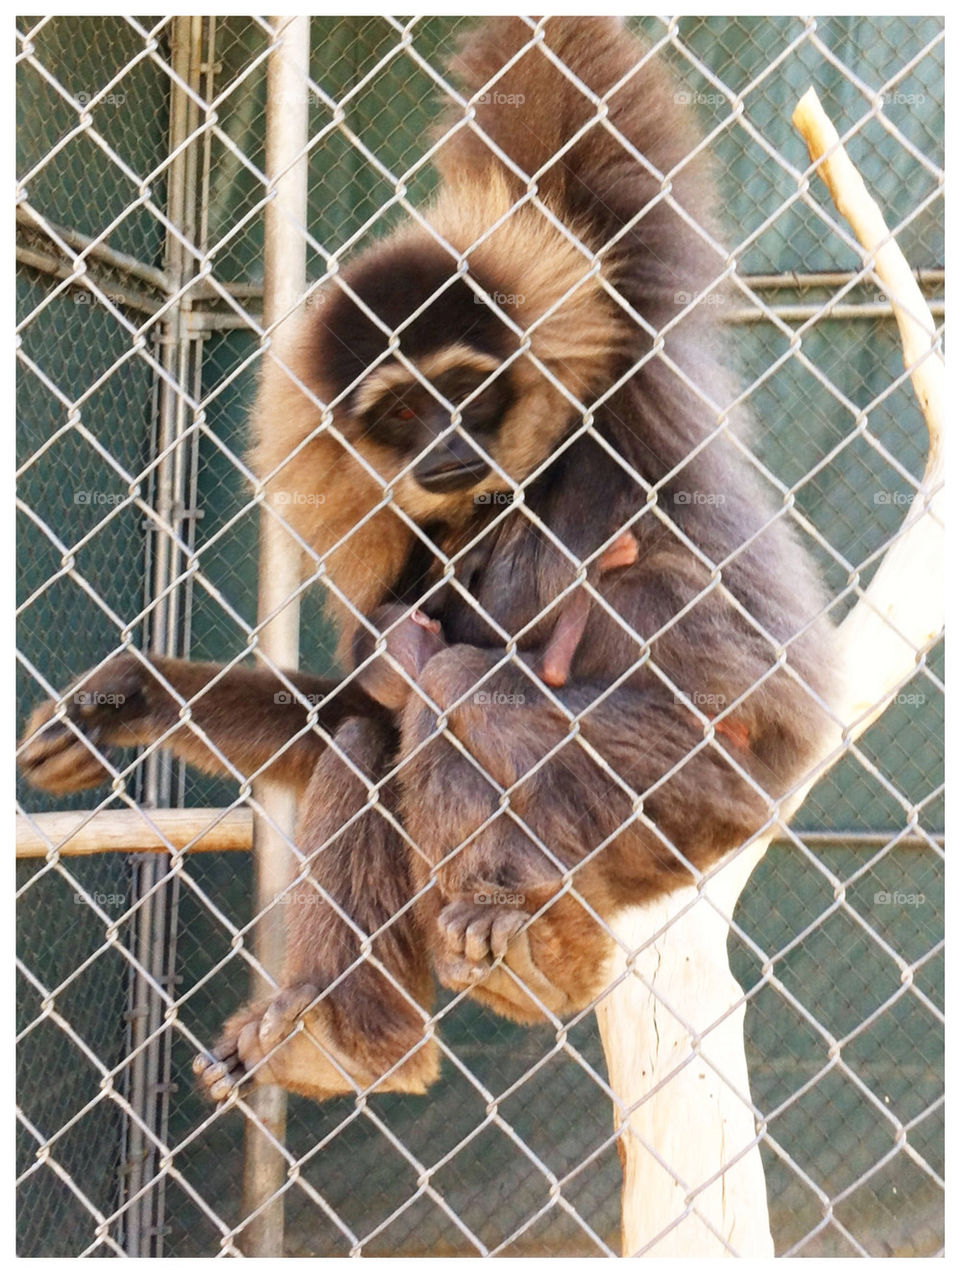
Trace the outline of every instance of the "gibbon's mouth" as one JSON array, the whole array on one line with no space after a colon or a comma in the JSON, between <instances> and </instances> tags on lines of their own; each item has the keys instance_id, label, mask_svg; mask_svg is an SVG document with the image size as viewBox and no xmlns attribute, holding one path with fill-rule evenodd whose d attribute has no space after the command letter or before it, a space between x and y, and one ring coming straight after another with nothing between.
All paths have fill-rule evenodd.
<instances>
[{"instance_id":1,"label":"gibbon's mouth","mask_svg":"<svg viewBox=\"0 0 960 1273\"><path fill-rule=\"evenodd\" d=\"M489 473L489 465L477 455L472 460L446 459L422 463L415 468L413 476L420 486L430 493L447 493L467 489L479 483Z\"/></svg>"}]
</instances>

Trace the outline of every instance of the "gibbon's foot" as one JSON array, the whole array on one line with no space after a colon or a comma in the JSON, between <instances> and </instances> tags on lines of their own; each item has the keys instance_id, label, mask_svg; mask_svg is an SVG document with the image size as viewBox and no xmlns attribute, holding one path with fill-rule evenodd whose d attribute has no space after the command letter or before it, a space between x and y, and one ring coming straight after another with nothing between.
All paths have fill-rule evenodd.
<instances>
[{"instance_id":1,"label":"gibbon's foot","mask_svg":"<svg viewBox=\"0 0 960 1273\"><path fill-rule=\"evenodd\" d=\"M324 999L314 1004L321 992L317 986L305 983L281 990L272 1000L256 1003L232 1016L212 1054L198 1054L192 1066L203 1090L213 1101L222 1102L244 1083L273 1084L320 1101L375 1086L377 1090L422 1094L439 1072L435 1041L427 1040L418 1048L408 1029L399 1028L392 1047L375 1055L364 1039L355 1040L355 1051L348 1054L333 1035L330 1004ZM399 1061L403 1061L381 1084L376 1081Z\"/></svg>"},{"instance_id":2,"label":"gibbon's foot","mask_svg":"<svg viewBox=\"0 0 960 1273\"><path fill-rule=\"evenodd\" d=\"M451 955L462 956L467 964L480 968L490 966L494 960L506 954L508 943L530 918L526 912L509 905L486 900L488 895L478 891L475 901L459 900L445 907L438 920L445 949Z\"/></svg>"},{"instance_id":3,"label":"gibbon's foot","mask_svg":"<svg viewBox=\"0 0 960 1273\"><path fill-rule=\"evenodd\" d=\"M533 927L525 928L531 916L517 907L484 900L458 900L446 906L438 918L440 940L435 955L435 970L441 983L449 989L469 992L501 1013L519 1021L534 1022L544 1020L544 1008L555 1014L565 1012L571 1006L566 992L554 984L537 965L534 954L536 939ZM497 889L475 894L474 898L495 897Z\"/></svg>"},{"instance_id":4,"label":"gibbon's foot","mask_svg":"<svg viewBox=\"0 0 960 1273\"><path fill-rule=\"evenodd\" d=\"M24 735L28 741L20 755L19 764L25 778L31 785L56 794L65 794L101 784L109 778L109 771L96 754L115 733L118 727L136 720L144 708L143 667L134 655L121 654L111 660L66 695L66 714L72 724L53 720L58 705L52 700L42 703L31 713ZM93 747L84 743L81 733Z\"/></svg>"},{"instance_id":5,"label":"gibbon's foot","mask_svg":"<svg viewBox=\"0 0 960 1273\"><path fill-rule=\"evenodd\" d=\"M325 1057L321 1047L307 1037L307 1027L293 1039L289 1038L299 1017L319 995L319 989L310 983L281 990L272 1000L252 1005L231 1017L211 1055L199 1054L194 1058L193 1069L206 1093L216 1101L224 1100L249 1077L253 1082L287 1085L284 1081L293 1068L303 1070L302 1078L327 1096L351 1089ZM283 1050L277 1046L288 1040Z\"/></svg>"}]
</instances>

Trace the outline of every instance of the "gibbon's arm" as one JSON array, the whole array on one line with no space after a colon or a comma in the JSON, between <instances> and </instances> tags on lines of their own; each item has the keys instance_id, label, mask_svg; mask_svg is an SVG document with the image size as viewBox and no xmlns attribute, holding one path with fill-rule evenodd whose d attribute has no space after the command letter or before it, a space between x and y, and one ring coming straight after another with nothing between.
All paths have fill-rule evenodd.
<instances>
[{"instance_id":1,"label":"gibbon's arm","mask_svg":"<svg viewBox=\"0 0 960 1273\"><path fill-rule=\"evenodd\" d=\"M27 722L20 759L20 767L30 785L61 795L105 782L110 774L96 755L106 746L146 746L172 731L163 746L207 774L233 776L204 738L241 774L266 776L302 792L326 744L320 733L307 727L307 709L288 689L278 676L265 669L236 666L224 671L220 665L157 657L148 664L129 652L113 658L97 671L83 675L66 697L69 723L53 720L57 704L50 700L36 708ZM354 683L342 684L296 671L286 676L311 705L319 703L318 725L330 732L350 715L386 717L385 710ZM181 719L181 699L188 704L195 729ZM167 681L179 697L173 696L159 678Z\"/></svg>"}]
</instances>

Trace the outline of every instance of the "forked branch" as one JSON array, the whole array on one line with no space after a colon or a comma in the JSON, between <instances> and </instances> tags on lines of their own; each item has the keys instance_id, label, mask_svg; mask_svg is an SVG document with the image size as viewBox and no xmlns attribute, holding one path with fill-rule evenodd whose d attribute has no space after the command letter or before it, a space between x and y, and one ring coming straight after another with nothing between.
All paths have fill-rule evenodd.
<instances>
[{"instance_id":1,"label":"forked branch","mask_svg":"<svg viewBox=\"0 0 960 1273\"><path fill-rule=\"evenodd\" d=\"M637 953L628 960L619 948L612 975L626 974L597 1010L616 1106L624 1174L622 1218L623 1254L770 1256L773 1252L756 1124L751 1106L743 1039L744 999L727 963L728 922L740 892L773 837L772 832L736 855L699 890L691 887L649 906L623 913L613 927L623 948ZM782 823L794 813L809 789L881 713L919 666L943 627L943 436L944 368L936 326L912 273L812 88L799 103L792 119L808 145L813 165L862 246L864 267L872 271L889 296L900 329L905 361L927 425L930 444L925 474L909 512L871 582L840 629L844 670L834 726L808 784L781 809Z\"/></svg>"}]
</instances>

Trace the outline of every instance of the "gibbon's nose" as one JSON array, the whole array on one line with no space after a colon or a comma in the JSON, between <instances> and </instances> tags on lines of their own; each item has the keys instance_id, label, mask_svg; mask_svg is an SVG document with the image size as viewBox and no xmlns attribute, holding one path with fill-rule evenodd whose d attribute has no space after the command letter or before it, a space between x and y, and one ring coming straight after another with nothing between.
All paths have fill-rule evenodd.
<instances>
[{"instance_id":1,"label":"gibbon's nose","mask_svg":"<svg viewBox=\"0 0 960 1273\"><path fill-rule=\"evenodd\" d=\"M420 486L432 493L444 493L467 489L479 482L489 472L489 465L468 441L455 433L441 443L436 444L420 461L413 470L413 476Z\"/></svg>"}]
</instances>

